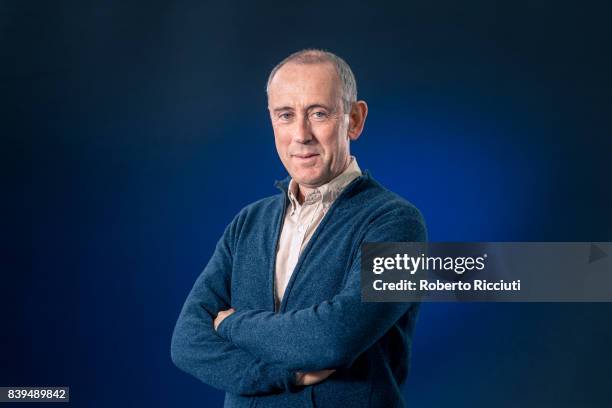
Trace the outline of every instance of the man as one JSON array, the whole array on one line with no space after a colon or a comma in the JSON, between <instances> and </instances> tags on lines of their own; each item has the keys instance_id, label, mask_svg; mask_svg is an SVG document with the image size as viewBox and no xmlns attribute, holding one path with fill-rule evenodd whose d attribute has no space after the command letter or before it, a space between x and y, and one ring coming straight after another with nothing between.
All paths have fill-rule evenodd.
<instances>
[{"instance_id":1,"label":"man","mask_svg":"<svg viewBox=\"0 0 612 408\"><path fill-rule=\"evenodd\" d=\"M226 391L225 407L337 407L344 403L352 407L392 407L405 405L399 387L407 377L411 339L419 304L401 303L362 303L360 297L360 253L363 242L425 241L426 235L423 219L415 207L376 182L368 172L362 173L355 158L350 155L350 143L362 133L368 109L365 101L358 101L354 76L346 62L331 53L317 50L304 50L291 55L276 66L270 74L267 89L269 110L278 154L290 177L277 185L282 193L258 201L244 208L227 227L210 261L196 282L184 305L173 334L171 356L176 365L207 384Z\"/></svg>"}]
</instances>

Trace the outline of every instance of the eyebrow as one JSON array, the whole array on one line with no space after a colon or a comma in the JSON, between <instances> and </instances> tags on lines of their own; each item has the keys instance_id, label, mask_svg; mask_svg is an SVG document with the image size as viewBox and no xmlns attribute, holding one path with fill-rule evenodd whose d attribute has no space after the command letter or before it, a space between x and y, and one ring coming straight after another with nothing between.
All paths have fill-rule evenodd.
<instances>
[{"instance_id":1,"label":"eyebrow","mask_svg":"<svg viewBox=\"0 0 612 408\"><path fill-rule=\"evenodd\" d=\"M311 104L306 107L306 111L316 108L321 108L325 109L329 111L332 111L333 109L323 104ZM283 111L290 111L294 110L292 107L288 106L284 106L277 108L273 109L273 112L277 113Z\"/></svg>"}]
</instances>

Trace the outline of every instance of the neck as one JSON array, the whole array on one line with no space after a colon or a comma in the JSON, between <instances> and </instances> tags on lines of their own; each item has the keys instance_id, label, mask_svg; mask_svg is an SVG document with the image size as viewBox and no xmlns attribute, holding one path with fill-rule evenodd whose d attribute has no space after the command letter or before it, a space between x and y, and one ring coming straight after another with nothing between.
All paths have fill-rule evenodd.
<instances>
[{"instance_id":1,"label":"neck","mask_svg":"<svg viewBox=\"0 0 612 408\"><path fill-rule=\"evenodd\" d=\"M311 193L317 187L309 187L303 186L298 184L297 199L300 205L304 203L305 199L305 197Z\"/></svg>"},{"instance_id":2,"label":"neck","mask_svg":"<svg viewBox=\"0 0 612 408\"><path fill-rule=\"evenodd\" d=\"M298 188L297 195L297 199L301 206L305 200L305 197L309 195L312 191L324 184L328 183L335 178L344 172L348 167L350 163L350 154L345 161L344 165L341 170L328 180L318 185L312 186L308 186L297 184Z\"/></svg>"}]
</instances>

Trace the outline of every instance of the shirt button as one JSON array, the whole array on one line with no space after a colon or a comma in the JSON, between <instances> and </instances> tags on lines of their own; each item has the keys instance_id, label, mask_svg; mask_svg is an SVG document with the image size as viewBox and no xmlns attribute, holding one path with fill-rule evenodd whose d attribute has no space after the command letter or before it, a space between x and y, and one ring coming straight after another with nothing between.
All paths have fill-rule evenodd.
<instances>
[{"instance_id":1,"label":"shirt button","mask_svg":"<svg viewBox=\"0 0 612 408\"><path fill-rule=\"evenodd\" d=\"M299 225L298 228L298 232L302 233L304 231L304 227L303 225Z\"/></svg>"}]
</instances>

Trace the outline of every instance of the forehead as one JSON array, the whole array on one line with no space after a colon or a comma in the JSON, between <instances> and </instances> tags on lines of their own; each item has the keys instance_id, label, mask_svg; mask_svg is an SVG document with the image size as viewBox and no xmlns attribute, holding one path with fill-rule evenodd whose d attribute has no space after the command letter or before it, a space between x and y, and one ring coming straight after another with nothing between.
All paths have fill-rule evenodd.
<instances>
[{"instance_id":1,"label":"forehead","mask_svg":"<svg viewBox=\"0 0 612 408\"><path fill-rule=\"evenodd\" d=\"M290 62L281 67L274 76L270 84L268 91L268 101L271 108L282 106L290 106L314 104L318 103L332 105L338 102L341 97L341 87L339 78L334 65L330 63L298 64Z\"/></svg>"}]
</instances>

